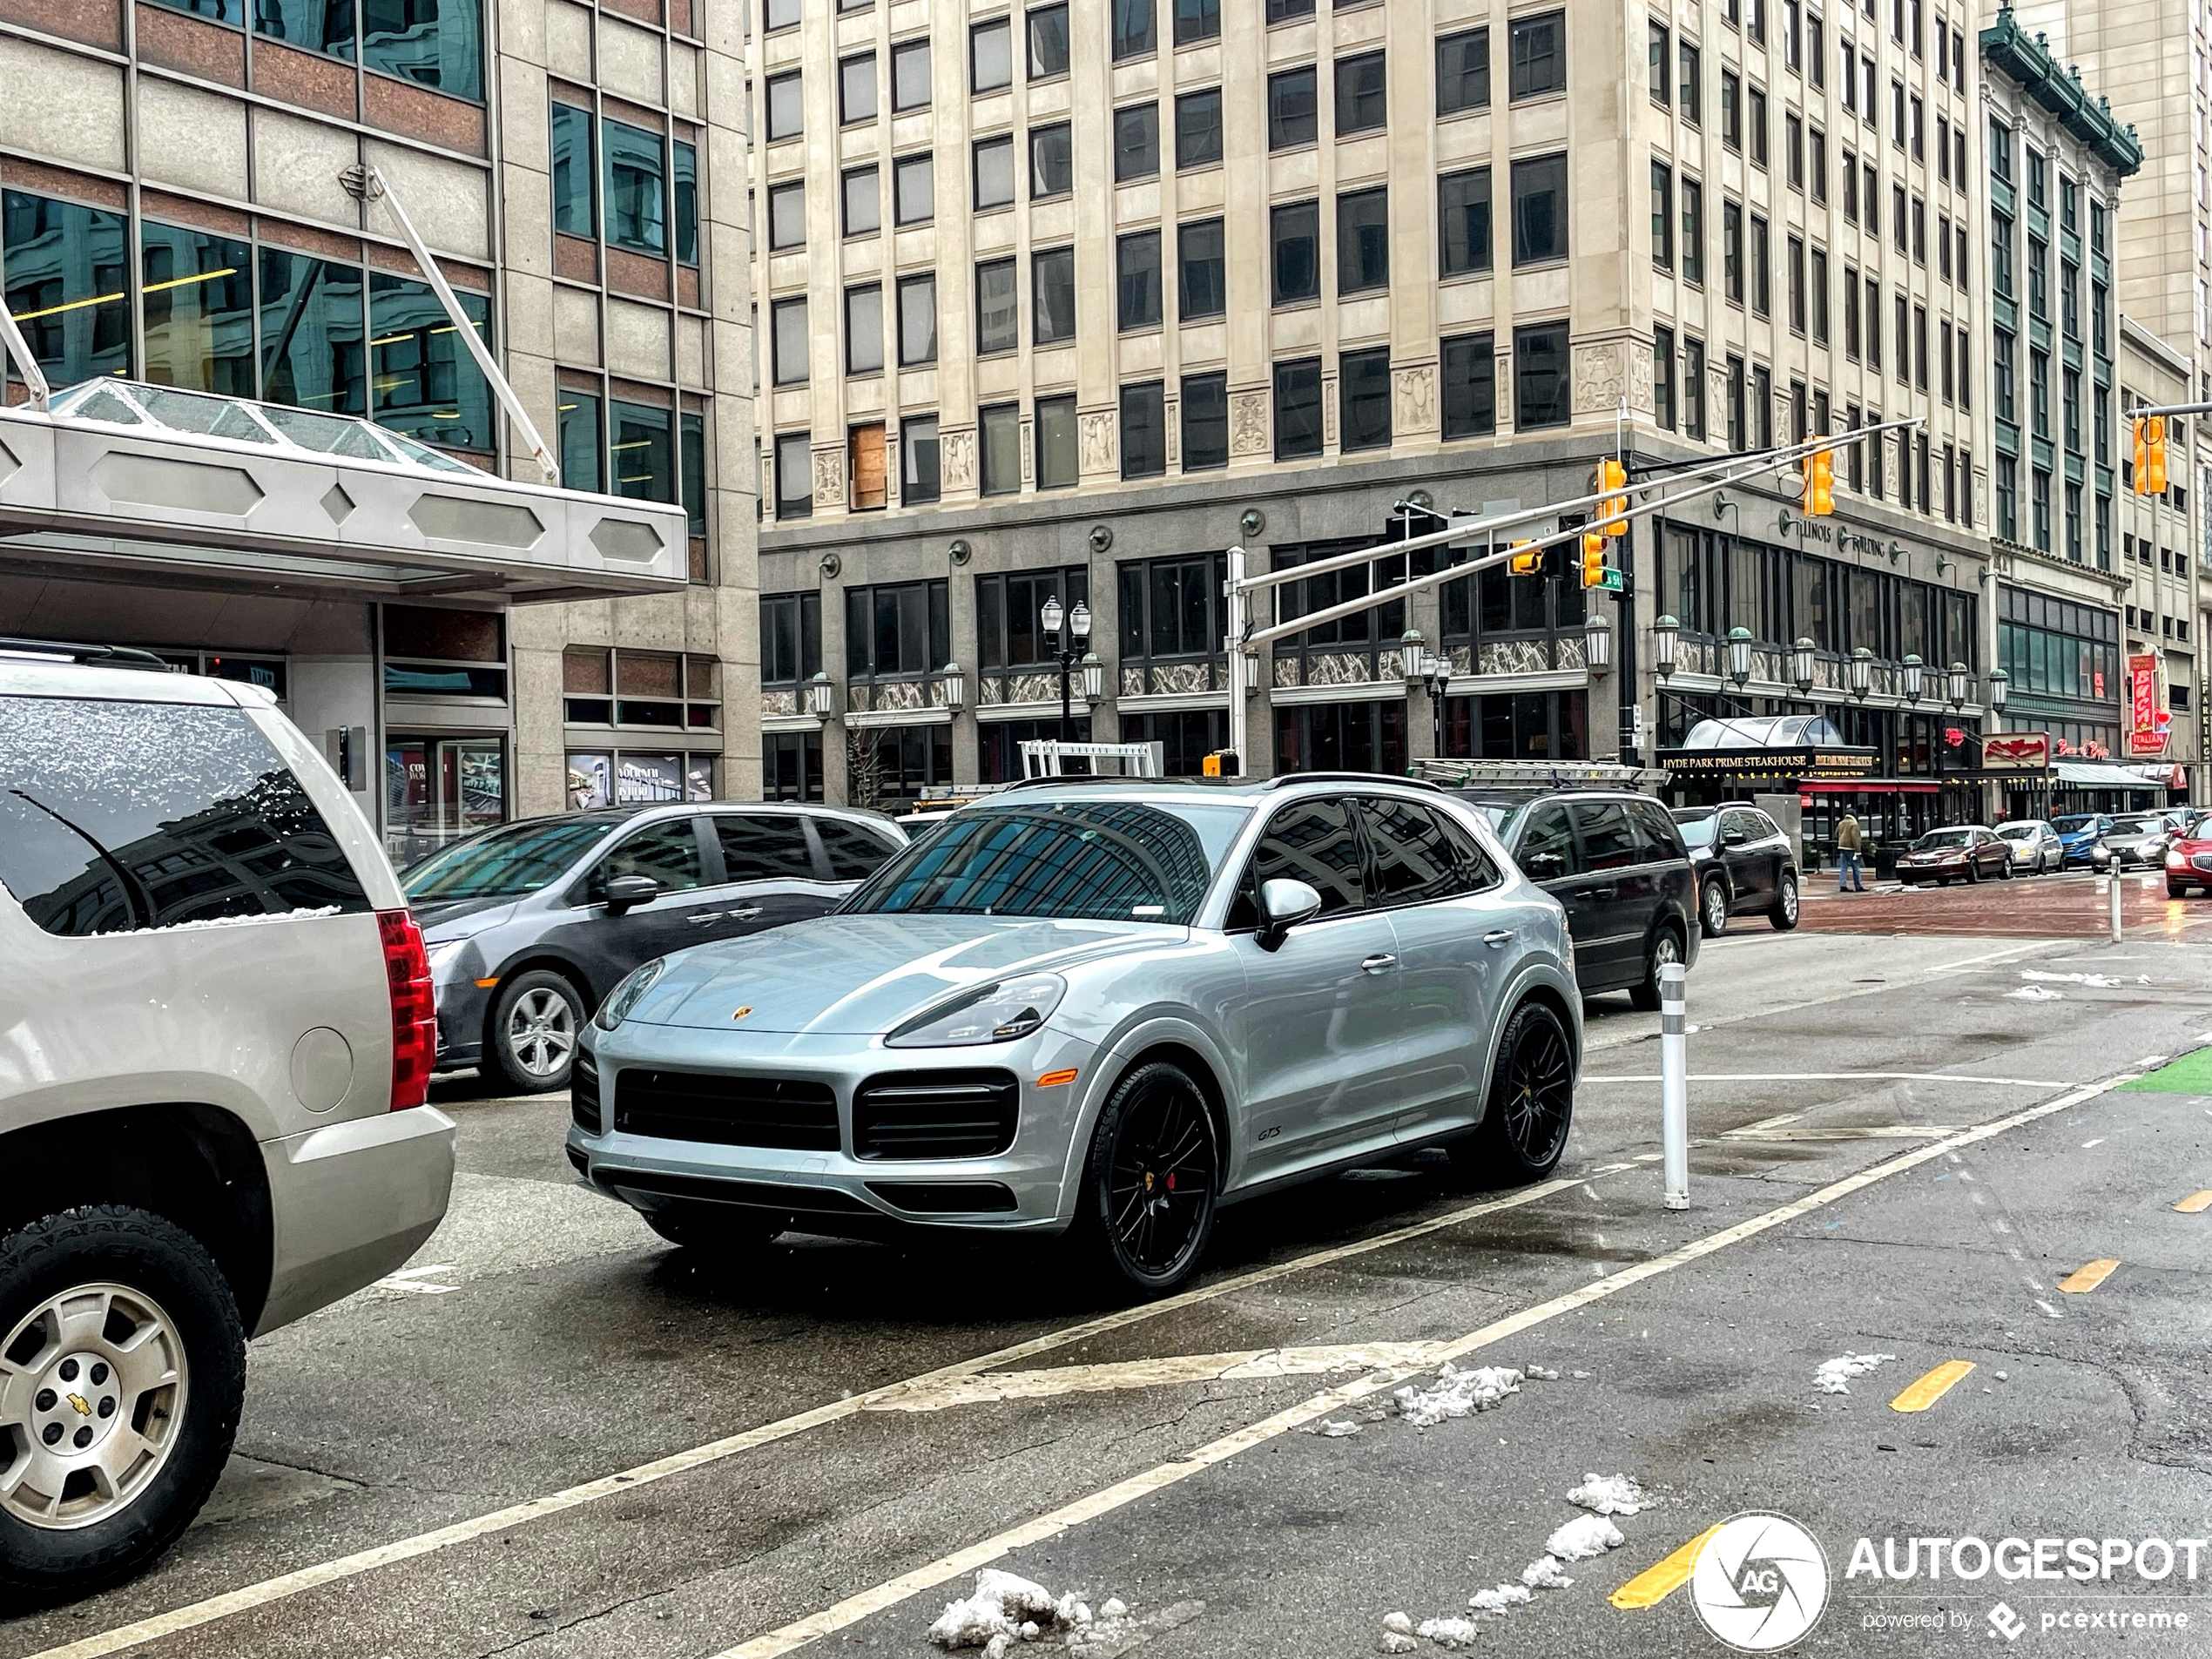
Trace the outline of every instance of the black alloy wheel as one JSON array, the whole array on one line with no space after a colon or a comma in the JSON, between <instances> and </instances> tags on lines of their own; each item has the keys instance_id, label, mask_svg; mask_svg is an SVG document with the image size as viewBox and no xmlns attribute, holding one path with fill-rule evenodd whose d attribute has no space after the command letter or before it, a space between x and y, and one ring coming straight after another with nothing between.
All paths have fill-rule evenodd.
<instances>
[{"instance_id":1,"label":"black alloy wheel","mask_svg":"<svg viewBox=\"0 0 2212 1659\"><path fill-rule=\"evenodd\" d=\"M1463 1170L1491 1186L1520 1185L1545 1177L1555 1168L1564 1152L1572 1123L1575 1073L1571 1044L1558 1013L1542 1002L1530 1001L1515 1008L1501 1038L1482 1123L1473 1137L1453 1143L1451 1155Z\"/></svg>"},{"instance_id":2,"label":"black alloy wheel","mask_svg":"<svg viewBox=\"0 0 2212 1659\"><path fill-rule=\"evenodd\" d=\"M1164 1293L1190 1276L1202 1255L1215 1217L1220 1163L1214 1121L1204 1093L1188 1073L1170 1061L1144 1063L1121 1080L1101 1114L1093 1138L1080 1225L1090 1234L1097 1263L1121 1288L1150 1295Z\"/></svg>"}]
</instances>

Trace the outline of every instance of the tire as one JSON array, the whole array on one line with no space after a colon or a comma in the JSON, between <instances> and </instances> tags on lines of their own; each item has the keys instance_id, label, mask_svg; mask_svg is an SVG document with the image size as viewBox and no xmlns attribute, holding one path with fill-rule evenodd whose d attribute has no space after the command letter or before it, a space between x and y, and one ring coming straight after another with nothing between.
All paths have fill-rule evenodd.
<instances>
[{"instance_id":1,"label":"tire","mask_svg":"<svg viewBox=\"0 0 2212 1659\"><path fill-rule=\"evenodd\" d=\"M1966 862L1964 869L1964 880L1970 885L1978 884L1981 879L1979 863L1970 857Z\"/></svg>"},{"instance_id":2,"label":"tire","mask_svg":"<svg viewBox=\"0 0 2212 1659\"><path fill-rule=\"evenodd\" d=\"M1216 1215L1221 1165L1217 1131L1204 1093L1188 1072L1170 1061L1153 1061L1136 1067L1115 1086L1094 1127L1070 1240L1087 1271L1113 1293L1149 1298L1170 1292L1190 1278L1205 1251Z\"/></svg>"},{"instance_id":3,"label":"tire","mask_svg":"<svg viewBox=\"0 0 2212 1659\"><path fill-rule=\"evenodd\" d=\"M2011 859L2008 854L2000 867L1999 872L1999 879L2009 880L2013 879L2013 875Z\"/></svg>"},{"instance_id":4,"label":"tire","mask_svg":"<svg viewBox=\"0 0 2212 1659\"><path fill-rule=\"evenodd\" d=\"M1669 922L1657 928L1647 950L1647 970L1643 980L1630 988L1631 1004L1641 1011L1656 1011L1660 1006L1660 969L1666 961L1686 961L1684 942L1675 924Z\"/></svg>"},{"instance_id":5,"label":"tire","mask_svg":"<svg viewBox=\"0 0 2212 1659\"><path fill-rule=\"evenodd\" d=\"M1561 1017L1548 1005L1531 1000L1515 1008L1501 1035L1487 1092L1486 1114L1474 1136L1451 1143L1450 1153L1455 1166L1470 1179L1493 1188L1523 1185L1548 1177L1562 1156L1572 1124L1575 1071L1571 1045Z\"/></svg>"},{"instance_id":6,"label":"tire","mask_svg":"<svg viewBox=\"0 0 2212 1659\"><path fill-rule=\"evenodd\" d=\"M205 1503L223 1469L237 1433L245 1384L245 1333L233 1291L206 1248L171 1221L136 1208L101 1204L71 1209L34 1222L0 1239L0 1352L19 1368L0 1383L0 1473L17 1474L21 1458L38 1459L0 1501L0 1606L78 1597L143 1570L174 1543Z\"/></svg>"},{"instance_id":7,"label":"tire","mask_svg":"<svg viewBox=\"0 0 2212 1659\"><path fill-rule=\"evenodd\" d=\"M758 1219L741 1208L704 1202L678 1200L655 1210L640 1210L639 1215L650 1230L673 1244L718 1257L753 1254L767 1245L779 1231L772 1222Z\"/></svg>"},{"instance_id":8,"label":"tire","mask_svg":"<svg viewBox=\"0 0 2212 1659\"><path fill-rule=\"evenodd\" d=\"M1725 884L1718 879L1710 879L1704 883L1700 893L1699 923L1701 931L1706 938L1719 937L1725 933L1730 915L1730 900Z\"/></svg>"},{"instance_id":9,"label":"tire","mask_svg":"<svg viewBox=\"0 0 2212 1659\"><path fill-rule=\"evenodd\" d=\"M1777 904L1767 913L1771 927L1777 931L1793 931L1798 924L1800 906L1797 875L1792 872L1784 872L1781 879Z\"/></svg>"},{"instance_id":10,"label":"tire","mask_svg":"<svg viewBox=\"0 0 2212 1659\"><path fill-rule=\"evenodd\" d=\"M494 998L486 1031L485 1052L494 1071L519 1094L542 1093L567 1087L586 1013L576 988L563 974L536 968L516 976L500 987Z\"/></svg>"}]
</instances>

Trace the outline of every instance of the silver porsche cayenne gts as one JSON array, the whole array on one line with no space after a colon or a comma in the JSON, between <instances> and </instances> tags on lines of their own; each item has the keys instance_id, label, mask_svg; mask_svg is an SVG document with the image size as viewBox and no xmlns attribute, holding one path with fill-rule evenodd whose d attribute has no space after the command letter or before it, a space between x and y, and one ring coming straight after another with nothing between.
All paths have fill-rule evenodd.
<instances>
[{"instance_id":1,"label":"silver porsche cayenne gts","mask_svg":"<svg viewBox=\"0 0 2212 1659\"><path fill-rule=\"evenodd\" d=\"M1019 786L958 810L936 834L896 857L832 914L759 935L689 948L645 964L613 989L589 1029L573 1085L569 1158L593 1185L633 1205L663 1237L712 1251L759 1243L785 1230L863 1237L921 1225L1071 1235L1084 1258L1128 1290L1157 1294L1187 1278L1204 1252L1217 1206L1298 1179L1434 1143L1491 1185L1538 1179L1558 1163L1568 1133L1582 1035L1570 937L1560 904L1521 875L1481 816L1438 790L1373 775L1305 775L1244 785L1062 779Z\"/></svg>"}]
</instances>

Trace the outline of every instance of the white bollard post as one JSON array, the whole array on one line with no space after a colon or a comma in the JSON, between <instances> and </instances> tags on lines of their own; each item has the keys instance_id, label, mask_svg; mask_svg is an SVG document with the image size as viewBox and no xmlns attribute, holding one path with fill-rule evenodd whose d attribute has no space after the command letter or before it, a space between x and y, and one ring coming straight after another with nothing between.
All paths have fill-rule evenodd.
<instances>
[{"instance_id":1,"label":"white bollard post","mask_svg":"<svg viewBox=\"0 0 2212 1659\"><path fill-rule=\"evenodd\" d=\"M2118 944L2123 942L2122 905L2122 881L2116 858L2112 862L2112 872L2108 879L2108 918L2111 943Z\"/></svg>"},{"instance_id":2,"label":"white bollard post","mask_svg":"<svg viewBox=\"0 0 2212 1659\"><path fill-rule=\"evenodd\" d=\"M1676 961L1662 965L1660 974L1662 1109L1662 1169L1665 1207L1669 1210L1688 1209L1688 1124L1686 1034L1686 967Z\"/></svg>"}]
</instances>

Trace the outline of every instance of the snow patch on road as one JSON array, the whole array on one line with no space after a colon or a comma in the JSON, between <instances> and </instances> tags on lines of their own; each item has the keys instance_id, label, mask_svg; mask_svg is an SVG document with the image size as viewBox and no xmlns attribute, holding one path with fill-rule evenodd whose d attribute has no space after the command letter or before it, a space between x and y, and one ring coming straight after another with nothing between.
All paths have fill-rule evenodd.
<instances>
[{"instance_id":1,"label":"snow patch on road","mask_svg":"<svg viewBox=\"0 0 2212 1659\"><path fill-rule=\"evenodd\" d=\"M1880 1364L1896 1360L1898 1356L1890 1353L1843 1354L1823 1362L1817 1367L1814 1379L1816 1387L1824 1393L1849 1394L1848 1381L1871 1372Z\"/></svg>"},{"instance_id":2,"label":"snow patch on road","mask_svg":"<svg viewBox=\"0 0 2212 1659\"><path fill-rule=\"evenodd\" d=\"M1595 1558L1625 1543L1625 1536L1611 1521L1601 1514L1587 1514L1565 1523L1552 1533L1545 1543L1546 1553L1565 1564Z\"/></svg>"},{"instance_id":3,"label":"snow patch on road","mask_svg":"<svg viewBox=\"0 0 2212 1659\"><path fill-rule=\"evenodd\" d=\"M1477 1628L1473 1621L1454 1617L1426 1620L1416 1628L1414 1635L1451 1649L1457 1649L1471 1645L1476 1638Z\"/></svg>"},{"instance_id":4,"label":"snow patch on road","mask_svg":"<svg viewBox=\"0 0 2212 1659\"><path fill-rule=\"evenodd\" d=\"M1447 1362L1440 1369L1438 1386L1424 1391L1409 1385L1394 1393L1400 1417L1415 1427L1426 1427L1494 1408L1508 1395L1518 1392L1524 1373L1509 1367L1479 1367L1461 1372Z\"/></svg>"},{"instance_id":5,"label":"snow patch on road","mask_svg":"<svg viewBox=\"0 0 2212 1659\"><path fill-rule=\"evenodd\" d=\"M2125 982L2120 977L2086 972L2055 972L2030 968L2020 969L2020 976L2023 981L2075 984L2094 988L2114 988ZM2141 982L2148 982L2146 975Z\"/></svg>"},{"instance_id":6,"label":"snow patch on road","mask_svg":"<svg viewBox=\"0 0 2212 1659\"><path fill-rule=\"evenodd\" d=\"M1072 1595L1057 1598L1036 1582L1001 1570L987 1568L978 1573L974 1594L949 1603L927 1631L929 1640L948 1649L984 1648L988 1659L1002 1659L1015 1640L1035 1640L1045 1627L1082 1628L1092 1624L1091 1610Z\"/></svg>"},{"instance_id":7,"label":"snow patch on road","mask_svg":"<svg viewBox=\"0 0 2212 1659\"><path fill-rule=\"evenodd\" d=\"M1595 1558L1627 1541L1608 1514L1634 1515L1655 1501L1631 1476L1587 1474L1583 1483L1568 1493L1568 1501L1593 1510L1555 1528L1546 1542L1547 1553L1524 1568L1518 1580L1474 1592L1467 1605L1477 1615L1501 1617L1536 1599L1536 1592L1567 1589L1575 1581L1563 1571L1563 1563ZM1480 1628L1474 1619L1455 1617L1427 1619L1416 1625L1406 1613L1394 1611L1385 1617L1378 1650L1391 1655L1419 1652L1420 1640L1454 1650L1473 1644Z\"/></svg>"},{"instance_id":8,"label":"snow patch on road","mask_svg":"<svg viewBox=\"0 0 2212 1659\"><path fill-rule=\"evenodd\" d=\"M1608 1477L1592 1472L1586 1474L1584 1484L1568 1491L1568 1501L1602 1516L1618 1515L1633 1516L1652 1501L1633 1479L1619 1473Z\"/></svg>"},{"instance_id":9,"label":"snow patch on road","mask_svg":"<svg viewBox=\"0 0 2212 1659\"><path fill-rule=\"evenodd\" d=\"M1533 1589L1556 1590L1570 1588L1575 1580L1564 1574L1560 1561L1555 1557L1548 1554L1524 1568L1521 1581Z\"/></svg>"},{"instance_id":10,"label":"snow patch on road","mask_svg":"<svg viewBox=\"0 0 2212 1659\"><path fill-rule=\"evenodd\" d=\"M2028 984L2002 995L2007 999L2035 1001L2064 1000L2063 994L2036 984Z\"/></svg>"}]
</instances>

